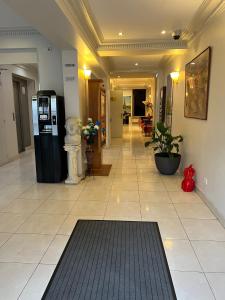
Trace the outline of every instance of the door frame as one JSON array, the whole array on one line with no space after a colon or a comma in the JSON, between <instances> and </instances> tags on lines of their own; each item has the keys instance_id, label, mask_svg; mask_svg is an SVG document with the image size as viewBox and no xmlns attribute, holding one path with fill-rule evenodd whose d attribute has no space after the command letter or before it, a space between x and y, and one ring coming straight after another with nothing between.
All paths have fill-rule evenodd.
<instances>
[{"instance_id":1,"label":"door frame","mask_svg":"<svg viewBox=\"0 0 225 300\"><path fill-rule=\"evenodd\" d=\"M19 113L19 118L20 130L18 131L18 128L17 128L17 132L18 152L23 152L27 149L25 148L31 146L32 142L31 141L30 118L30 109L28 95L28 79L18 75L14 74L12 74L13 89L14 91L14 84L15 82L18 86L19 93L18 98L18 110L19 108L18 115L16 111L15 111L16 116L17 118ZM26 112L27 124L26 128L28 136L26 138L25 135L24 129L25 129L23 112L22 101L24 101L25 98L26 104ZM20 134L22 146L20 147L19 141L19 137L18 133L20 131ZM15 110L16 110L15 97L14 95L14 100ZM16 124L17 127L18 127L18 124L17 120L15 118ZM24 95L23 88L25 85L25 93ZM28 140L28 145L27 143Z\"/></svg>"}]
</instances>

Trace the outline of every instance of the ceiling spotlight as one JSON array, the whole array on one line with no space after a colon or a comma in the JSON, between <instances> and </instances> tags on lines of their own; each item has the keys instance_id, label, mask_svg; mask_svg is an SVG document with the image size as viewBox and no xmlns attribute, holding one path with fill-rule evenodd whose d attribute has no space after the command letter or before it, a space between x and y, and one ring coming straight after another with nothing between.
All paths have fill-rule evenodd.
<instances>
[{"instance_id":1,"label":"ceiling spotlight","mask_svg":"<svg viewBox=\"0 0 225 300\"><path fill-rule=\"evenodd\" d=\"M123 33L121 32L118 33L119 36L123 36Z\"/></svg>"},{"instance_id":2,"label":"ceiling spotlight","mask_svg":"<svg viewBox=\"0 0 225 300\"><path fill-rule=\"evenodd\" d=\"M196 63L195 62L191 62L191 65L195 65Z\"/></svg>"},{"instance_id":3,"label":"ceiling spotlight","mask_svg":"<svg viewBox=\"0 0 225 300\"><path fill-rule=\"evenodd\" d=\"M165 32L167 31L163 30L162 29L161 34L165 35L167 33Z\"/></svg>"},{"instance_id":4,"label":"ceiling spotlight","mask_svg":"<svg viewBox=\"0 0 225 300\"><path fill-rule=\"evenodd\" d=\"M135 65L136 66L140 65L136 62Z\"/></svg>"}]
</instances>

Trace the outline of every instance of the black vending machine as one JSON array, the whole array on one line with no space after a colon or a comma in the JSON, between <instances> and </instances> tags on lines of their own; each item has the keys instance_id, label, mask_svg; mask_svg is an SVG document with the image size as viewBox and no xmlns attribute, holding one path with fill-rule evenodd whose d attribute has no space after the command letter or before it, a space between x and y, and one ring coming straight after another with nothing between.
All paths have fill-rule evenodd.
<instances>
[{"instance_id":1,"label":"black vending machine","mask_svg":"<svg viewBox=\"0 0 225 300\"><path fill-rule=\"evenodd\" d=\"M60 96L57 96L55 92L50 90L48 91L38 91L37 95L32 97L33 130L34 136L37 182L48 183L56 183L66 179L67 175L67 157L63 147L64 146L65 128L65 115L64 98Z\"/></svg>"}]
</instances>

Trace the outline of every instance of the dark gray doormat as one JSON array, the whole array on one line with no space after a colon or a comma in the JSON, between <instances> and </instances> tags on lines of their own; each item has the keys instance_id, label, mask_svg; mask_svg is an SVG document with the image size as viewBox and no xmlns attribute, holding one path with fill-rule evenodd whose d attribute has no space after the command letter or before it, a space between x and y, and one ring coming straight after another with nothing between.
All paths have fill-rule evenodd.
<instances>
[{"instance_id":1,"label":"dark gray doormat","mask_svg":"<svg viewBox=\"0 0 225 300\"><path fill-rule=\"evenodd\" d=\"M156 299L163 300L176 299L175 293L164 250L159 230L157 223L149 222L102 221L84 220L79 220L76 225L61 258L49 283L42 299L88 300L109 300L113 299L118 300L145 300Z\"/></svg>"}]
</instances>

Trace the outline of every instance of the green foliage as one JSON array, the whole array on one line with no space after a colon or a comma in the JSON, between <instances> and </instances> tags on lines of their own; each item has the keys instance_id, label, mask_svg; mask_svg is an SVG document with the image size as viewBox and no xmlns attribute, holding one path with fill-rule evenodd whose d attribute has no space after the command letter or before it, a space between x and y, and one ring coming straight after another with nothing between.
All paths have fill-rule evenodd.
<instances>
[{"instance_id":1,"label":"green foliage","mask_svg":"<svg viewBox=\"0 0 225 300\"><path fill-rule=\"evenodd\" d=\"M174 148L175 148L176 152L179 153L179 143L183 142L183 138L181 135L177 136L172 136L169 130L170 129L163 124L165 123L160 122L158 123L157 124L156 129L154 128L152 135L152 141L149 141L145 143L145 147L147 147L152 144L154 144L154 151L156 151L162 153L166 153L171 154Z\"/></svg>"}]
</instances>

